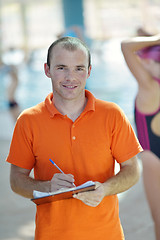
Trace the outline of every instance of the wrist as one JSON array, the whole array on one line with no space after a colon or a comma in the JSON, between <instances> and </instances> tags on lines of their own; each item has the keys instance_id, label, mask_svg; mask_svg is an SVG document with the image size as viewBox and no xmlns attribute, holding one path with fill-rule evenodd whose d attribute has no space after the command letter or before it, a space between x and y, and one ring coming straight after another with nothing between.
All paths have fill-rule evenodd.
<instances>
[{"instance_id":1,"label":"wrist","mask_svg":"<svg viewBox=\"0 0 160 240\"><path fill-rule=\"evenodd\" d=\"M38 181L35 186L34 190L42 192L51 192L51 181Z\"/></svg>"}]
</instances>

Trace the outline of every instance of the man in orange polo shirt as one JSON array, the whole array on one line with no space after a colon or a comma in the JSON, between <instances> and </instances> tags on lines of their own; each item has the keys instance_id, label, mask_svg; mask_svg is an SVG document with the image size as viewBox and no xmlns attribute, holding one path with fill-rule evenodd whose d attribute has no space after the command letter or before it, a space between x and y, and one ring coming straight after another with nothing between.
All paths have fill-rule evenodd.
<instances>
[{"instance_id":1,"label":"man in orange polo shirt","mask_svg":"<svg viewBox=\"0 0 160 240\"><path fill-rule=\"evenodd\" d=\"M89 180L95 181L96 185L96 189L92 191L77 194L72 198L49 203L37 205L35 240L86 240L90 239L95 240L105 239L112 240L122 240L124 237L119 217L119 210L117 194L128 189L138 181L139 177L139 170L136 156L142 149L128 120L121 109L115 104L96 99L89 91L85 90L86 79L90 76L91 66L90 53L86 45L77 38L66 37L58 40L53 43L48 50L47 62L44 66L46 76L51 78L53 90L46 98L44 102L22 112L17 121L14 132L7 161L11 163L11 172L10 177L11 187L13 191L27 198L33 198L33 191L50 192L63 188L68 188L73 187L73 183L79 185ZM58 173L57 169L49 161L50 157L66 174ZM119 173L115 175L114 171L115 159L120 165L120 169ZM34 169L34 180L30 175L31 169Z\"/></svg>"}]
</instances>

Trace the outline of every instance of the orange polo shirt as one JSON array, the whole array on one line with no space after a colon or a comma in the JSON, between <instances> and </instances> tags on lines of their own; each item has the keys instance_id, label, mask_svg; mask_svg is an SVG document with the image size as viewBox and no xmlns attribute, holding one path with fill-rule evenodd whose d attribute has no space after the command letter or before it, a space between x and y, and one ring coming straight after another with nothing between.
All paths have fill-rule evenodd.
<instances>
[{"instance_id":1,"label":"orange polo shirt","mask_svg":"<svg viewBox=\"0 0 160 240\"><path fill-rule=\"evenodd\" d=\"M87 105L81 115L74 122L66 116L62 115L54 106L52 102L53 94L49 94L45 101L32 108L25 110L18 119L15 128L9 154L7 161L13 164L26 169L34 169L35 178L42 180L50 180L58 170L50 163L49 159L52 158L56 163L64 172L73 174L75 178L75 184L78 185L90 180L103 182L114 175L114 170L115 158L120 164L139 153L142 149L129 122L120 108L115 104L96 99L88 90L85 95L88 99ZM120 240L124 239L119 217L118 199L116 195L106 197L103 200L97 207L91 207L86 205L79 200L75 199L69 199L41 205L37 206L35 239L38 240L86 240L90 239L95 240L103 239L114 240Z\"/></svg>"}]
</instances>

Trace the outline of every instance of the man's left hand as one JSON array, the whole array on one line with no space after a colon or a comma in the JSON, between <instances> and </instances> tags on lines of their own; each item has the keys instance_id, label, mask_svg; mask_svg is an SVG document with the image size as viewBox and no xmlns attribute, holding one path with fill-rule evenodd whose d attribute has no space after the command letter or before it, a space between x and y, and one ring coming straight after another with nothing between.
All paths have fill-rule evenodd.
<instances>
[{"instance_id":1,"label":"man's left hand","mask_svg":"<svg viewBox=\"0 0 160 240\"><path fill-rule=\"evenodd\" d=\"M80 200L84 203L89 206L95 207L99 205L103 199L105 195L104 190L103 184L99 182L95 182L96 185L95 190L91 191L84 192L76 194L73 195L73 197Z\"/></svg>"}]
</instances>

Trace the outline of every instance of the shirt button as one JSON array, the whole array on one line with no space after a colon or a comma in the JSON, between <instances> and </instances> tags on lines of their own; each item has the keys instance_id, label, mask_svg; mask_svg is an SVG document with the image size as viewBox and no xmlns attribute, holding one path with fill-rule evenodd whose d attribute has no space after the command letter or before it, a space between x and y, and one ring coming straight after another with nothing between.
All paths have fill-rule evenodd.
<instances>
[{"instance_id":1,"label":"shirt button","mask_svg":"<svg viewBox=\"0 0 160 240\"><path fill-rule=\"evenodd\" d=\"M75 140L76 138L77 137L73 136L72 139Z\"/></svg>"}]
</instances>

